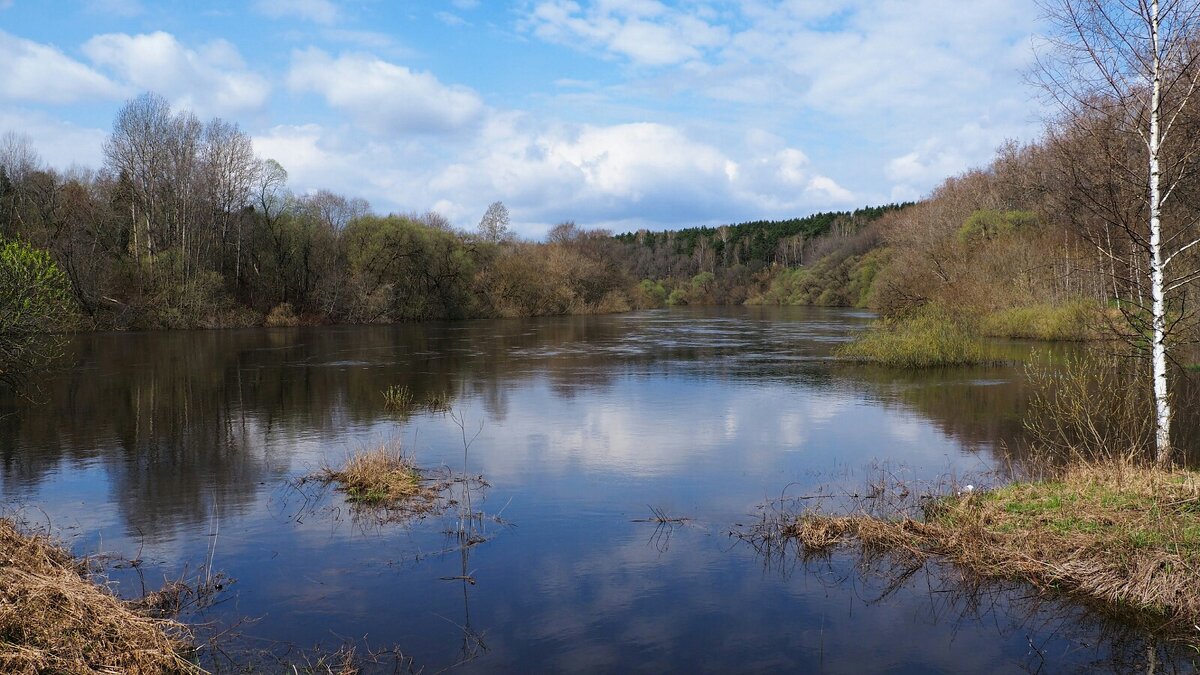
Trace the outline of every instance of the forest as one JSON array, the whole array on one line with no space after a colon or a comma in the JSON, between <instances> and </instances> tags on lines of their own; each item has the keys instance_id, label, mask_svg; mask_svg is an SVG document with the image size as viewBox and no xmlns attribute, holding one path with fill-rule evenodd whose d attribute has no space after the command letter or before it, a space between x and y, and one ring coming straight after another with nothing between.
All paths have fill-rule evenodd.
<instances>
[{"instance_id":1,"label":"forest","mask_svg":"<svg viewBox=\"0 0 1200 675\"><path fill-rule=\"evenodd\" d=\"M1128 336L1138 338L1136 318L1148 304L1147 263L1137 237L1128 237L1146 200L1137 181L1127 180L1145 152L1122 128L1121 109L1112 106L1056 117L1036 143L1005 143L989 165L949 178L922 201L816 214L787 220L616 234L567 222L555 226L541 243L514 238L503 202L494 202L475 229L457 229L438 213L377 214L365 200L322 190L298 195L289 189L286 166L256 155L250 137L237 124L219 119L204 121L149 92L129 101L116 116L99 169L48 167L26 136L9 132L0 142L0 237L30 255L46 252L74 309L70 317L37 321L37 329L151 329L405 321L611 312L686 304L769 304L867 307L893 317L936 306L979 319L985 334L1069 338L1083 335L1084 306L1115 307L1135 319ZM1181 181L1168 207L1172 222L1193 223L1200 212L1194 205L1200 182ZM1168 300L1181 327L1189 323L1191 284L1173 283ZM1193 106L1176 123L1189 134L1200 121ZM1176 266L1190 270L1195 249L1181 252ZM1195 154L1182 151L1175 163L1195 163Z\"/></svg>"}]
</instances>

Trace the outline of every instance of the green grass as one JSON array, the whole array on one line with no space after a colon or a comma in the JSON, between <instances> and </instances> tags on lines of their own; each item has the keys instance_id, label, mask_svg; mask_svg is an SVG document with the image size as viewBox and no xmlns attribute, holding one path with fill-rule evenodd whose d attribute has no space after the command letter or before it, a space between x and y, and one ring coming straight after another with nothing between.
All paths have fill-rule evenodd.
<instances>
[{"instance_id":1,"label":"green grass","mask_svg":"<svg viewBox=\"0 0 1200 675\"><path fill-rule=\"evenodd\" d=\"M980 322L980 333L985 336L1052 341L1081 341L1096 337L1099 318L1099 308L1094 302L1079 300L1064 304L1040 304L1007 309L985 315Z\"/></svg>"},{"instance_id":2,"label":"green grass","mask_svg":"<svg viewBox=\"0 0 1200 675\"><path fill-rule=\"evenodd\" d=\"M861 336L839 348L835 353L845 359L899 368L921 368L986 364L1000 361L995 352L980 338L972 334L955 321L931 310L909 318L898 320L885 319L877 322Z\"/></svg>"},{"instance_id":3,"label":"green grass","mask_svg":"<svg viewBox=\"0 0 1200 675\"><path fill-rule=\"evenodd\" d=\"M796 539L807 553L824 551L850 537L858 539L865 551L889 551L915 564L937 555L985 578L1021 580L1041 589L1055 589L1085 595L1119 609L1150 613L1145 617L1154 627L1200 648L1195 626L1200 625L1200 492L1200 473L1177 469L1162 469L1119 461L1063 466L1051 480L1019 482L989 491L950 495L923 506L920 516L884 520L861 512L841 517L808 511L783 528L782 535Z\"/></svg>"},{"instance_id":4,"label":"green grass","mask_svg":"<svg viewBox=\"0 0 1200 675\"><path fill-rule=\"evenodd\" d=\"M413 393L407 386L399 385L392 385L383 391L386 408L400 412L406 412L411 411L415 404L415 399Z\"/></svg>"}]
</instances>

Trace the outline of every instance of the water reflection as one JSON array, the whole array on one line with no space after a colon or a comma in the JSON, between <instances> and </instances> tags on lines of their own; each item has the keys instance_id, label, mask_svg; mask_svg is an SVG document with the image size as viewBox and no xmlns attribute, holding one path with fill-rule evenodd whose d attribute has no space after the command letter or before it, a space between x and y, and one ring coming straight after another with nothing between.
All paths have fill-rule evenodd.
<instances>
[{"instance_id":1,"label":"water reflection","mask_svg":"<svg viewBox=\"0 0 1200 675\"><path fill-rule=\"evenodd\" d=\"M69 347L74 366L43 381L45 405L0 399L0 488L7 503L38 504L58 526L74 528L77 549L144 550L147 571L169 575L206 558L216 529L215 564L237 578L237 601L214 609L214 621L256 616L255 637L311 644L339 635L397 644L417 662L437 670L470 657L463 670L744 670L794 668L808 670L984 671L1026 669L1031 651L1022 631L999 635L989 621L945 621L915 589L865 603L868 578L851 582L852 561L836 561L824 576L762 574L754 553L731 548L725 530L789 483L801 490L832 482L857 488L879 460L914 478L1001 468L1020 451L1021 419L1029 394L1017 366L909 373L836 363L828 358L832 347L869 321L867 314L822 309L735 308L672 310L621 315L372 327L344 327L78 336ZM408 387L417 402L445 396L459 419L483 429L470 454L470 469L491 481L484 508L514 525L460 557L437 520L396 528L355 528L348 518L295 516L280 487L361 445L398 436L425 466L462 467L462 433L449 416L425 408L400 416L385 409L382 391L392 385ZM691 521L673 530L667 547L635 522L653 507ZM1122 650L1106 644L1086 652L1043 650L1052 670L1078 667ZM1101 644L1099 628L1080 619L1077 639L1045 638L1053 645ZM1011 597L989 619L1016 622Z\"/></svg>"}]
</instances>

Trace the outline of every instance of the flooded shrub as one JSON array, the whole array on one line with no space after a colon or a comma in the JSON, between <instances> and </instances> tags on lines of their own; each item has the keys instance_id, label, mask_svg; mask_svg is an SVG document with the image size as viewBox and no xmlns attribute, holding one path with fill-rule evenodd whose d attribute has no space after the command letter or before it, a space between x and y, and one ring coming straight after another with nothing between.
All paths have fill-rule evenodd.
<instances>
[{"instance_id":1,"label":"flooded shrub","mask_svg":"<svg viewBox=\"0 0 1200 675\"><path fill-rule=\"evenodd\" d=\"M265 320L265 325L271 327L295 326L299 324L299 319L295 314L291 303L281 303L272 309Z\"/></svg>"},{"instance_id":2,"label":"flooded shrub","mask_svg":"<svg viewBox=\"0 0 1200 675\"><path fill-rule=\"evenodd\" d=\"M346 493L348 501L371 506L390 506L416 498L428 496L420 469L398 449L385 445L353 453L339 469L326 468L321 476L325 482L338 483L338 489Z\"/></svg>"},{"instance_id":3,"label":"flooded shrub","mask_svg":"<svg viewBox=\"0 0 1200 675\"><path fill-rule=\"evenodd\" d=\"M998 360L994 350L948 315L933 309L926 310L902 319L884 319L877 322L861 335L838 349L835 354L845 359L900 368L918 368L971 365L992 363Z\"/></svg>"},{"instance_id":4,"label":"flooded shrub","mask_svg":"<svg viewBox=\"0 0 1200 675\"><path fill-rule=\"evenodd\" d=\"M1100 321L1100 308L1095 302L1077 300L1064 304L1041 304L1011 308L992 313L983 317L980 324L980 332L987 336L1054 341L1081 341L1097 337Z\"/></svg>"},{"instance_id":5,"label":"flooded shrub","mask_svg":"<svg viewBox=\"0 0 1200 675\"><path fill-rule=\"evenodd\" d=\"M1041 458L1056 461L1070 459L1090 461L1101 458L1133 460L1150 457L1154 446L1153 403L1150 384L1141 361L1095 351L1056 360L1045 354L1031 357L1026 367L1026 375L1033 392L1025 422L1035 451Z\"/></svg>"}]
</instances>

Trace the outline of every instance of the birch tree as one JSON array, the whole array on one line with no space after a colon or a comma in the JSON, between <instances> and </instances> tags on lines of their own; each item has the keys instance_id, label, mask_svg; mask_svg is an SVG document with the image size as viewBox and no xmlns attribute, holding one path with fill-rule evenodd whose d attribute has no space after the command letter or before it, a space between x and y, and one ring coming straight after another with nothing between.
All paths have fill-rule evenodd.
<instances>
[{"instance_id":1,"label":"birch tree","mask_svg":"<svg viewBox=\"0 0 1200 675\"><path fill-rule=\"evenodd\" d=\"M1172 461L1171 433L1172 411L1168 378L1169 350L1187 319L1186 286L1200 276L1192 250L1200 240L1196 210L1174 207L1195 172L1200 135L1190 128L1200 75L1196 32L1200 25L1200 3L1196 0L1047 0L1043 3L1053 30L1039 56L1039 80L1064 113L1060 135L1081 135L1094 152L1086 158L1068 154L1066 171L1082 192L1078 206L1104 227L1082 232L1130 290L1120 304L1135 344L1150 355L1155 422L1155 460L1162 466Z\"/></svg>"}]
</instances>

